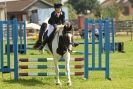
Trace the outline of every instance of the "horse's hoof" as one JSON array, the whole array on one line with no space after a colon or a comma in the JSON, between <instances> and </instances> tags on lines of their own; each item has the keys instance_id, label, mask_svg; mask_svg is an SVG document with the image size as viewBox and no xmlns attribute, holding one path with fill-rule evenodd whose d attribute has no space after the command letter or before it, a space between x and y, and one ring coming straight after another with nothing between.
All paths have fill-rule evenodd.
<instances>
[{"instance_id":1,"label":"horse's hoof","mask_svg":"<svg viewBox=\"0 0 133 89\"><path fill-rule=\"evenodd\" d=\"M73 84L70 82L68 82L67 85L70 86Z\"/></svg>"}]
</instances>

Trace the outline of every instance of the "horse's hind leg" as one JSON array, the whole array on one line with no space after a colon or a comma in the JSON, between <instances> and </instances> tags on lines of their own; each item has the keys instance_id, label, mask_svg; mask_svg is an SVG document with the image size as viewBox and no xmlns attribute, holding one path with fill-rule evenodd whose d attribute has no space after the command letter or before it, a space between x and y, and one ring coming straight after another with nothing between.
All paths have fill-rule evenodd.
<instances>
[{"instance_id":1,"label":"horse's hind leg","mask_svg":"<svg viewBox=\"0 0 133 89\"><path fill-rule=\"evenodd\" d=\"M67 84L70 86L71 86L71 82L70 71L70 53L68 52L66 52L63 57L64 57L65 61L65 64L67 76L68 80Z\"/></svg>"},{"instance_id":2,"label":"horse's hind leg","mask_svg":"<svg viewBox=\"0 0 133 89\"><path fill-rule=\"evenodd\" d=\"M55 70L56 76L56 85L61 85L61 83L59 77L59 73L58 60L56 59L54 59Z\"/></svg>"}]
</instances>

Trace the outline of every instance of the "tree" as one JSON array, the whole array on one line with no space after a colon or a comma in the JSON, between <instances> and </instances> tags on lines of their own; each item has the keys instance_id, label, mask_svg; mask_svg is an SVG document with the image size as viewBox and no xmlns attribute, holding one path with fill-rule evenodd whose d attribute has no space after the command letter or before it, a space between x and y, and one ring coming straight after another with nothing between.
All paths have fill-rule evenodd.
<instances>
[{"instance_id":1,"label":"tree","mask_svg":"<svg viewBox=\"0 0 133 89\"><path fill-rule=\"evenodd\" d=\"M131 3L133 7L133 0L129 0Z\"/></svg>"},{"instance_id":2,"label":"tree","mask_svg":"<svg viewBox=\"0 0 133 89\"><path fill-rule=\"evenodd\" d=\"M116 4L116 0L108 0L108 3L103 6L102 5L101 12L102 18L108 18L109 17L114 18L119 16L121 11L122 11L123 8L122 8L121 4L117 3Z\"/></svg>"},{"instance_id":3,"label":"tree","mask_svg":"<svg viewBox=\"0 0 133 89\"><path fill-rule=\"evenodd\" d=\"M77 12L77 14L83 13L81 14L87 14L87 10L89 10L91 12L95 11L97 6L100 6L98 1L96 0L69 0L68 3L70 3L74 8ZM76 1L76 2L75 3L75 1Z\"/></svg>"},{"instance_id":4,"label":"tree","mask_svg":"<svg viewBox=\"0 0 133 89\"><path fill-rule=\"evenodd\" d=\"M68 7L69 14L68 12L69 16L69 19L72 20L77 18L77 16L76 12L73 8L72 5L67 3L67 4L64 5L67 7Z\"/></svg>"}]
</instances>

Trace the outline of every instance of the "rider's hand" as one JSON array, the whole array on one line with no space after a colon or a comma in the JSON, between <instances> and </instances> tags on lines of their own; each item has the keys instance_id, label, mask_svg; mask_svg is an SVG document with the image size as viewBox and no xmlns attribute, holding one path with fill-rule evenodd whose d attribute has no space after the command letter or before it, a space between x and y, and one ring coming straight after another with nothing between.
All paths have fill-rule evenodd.
<instances>
[{"instance_id":1,"label":"rider's hand","mask_svg":"<svg viewBox=\"0 0 133 89\"><path fill-rule=\"evenodd\" d=\"M55 24L53 25L56 30L57 28L57 24Z\"/></svg>"}]
</instances>

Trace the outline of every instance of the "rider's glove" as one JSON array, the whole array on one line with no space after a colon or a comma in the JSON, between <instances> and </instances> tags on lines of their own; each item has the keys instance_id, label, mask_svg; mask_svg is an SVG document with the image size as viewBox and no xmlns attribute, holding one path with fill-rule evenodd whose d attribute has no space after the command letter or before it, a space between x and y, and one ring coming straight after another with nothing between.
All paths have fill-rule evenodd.
<instances>
[{"instance_id":1,"label":"rider's glove","mask_svg":"<svg viewBox=\"0 0 133 89\"><path fill-rule=\"evenodd\" d=\"M54 28L57 29L57 24L53 24Z\"/></svg>"}]
</instances>

